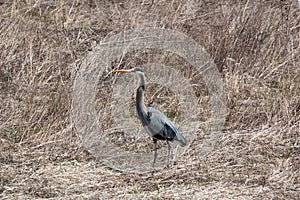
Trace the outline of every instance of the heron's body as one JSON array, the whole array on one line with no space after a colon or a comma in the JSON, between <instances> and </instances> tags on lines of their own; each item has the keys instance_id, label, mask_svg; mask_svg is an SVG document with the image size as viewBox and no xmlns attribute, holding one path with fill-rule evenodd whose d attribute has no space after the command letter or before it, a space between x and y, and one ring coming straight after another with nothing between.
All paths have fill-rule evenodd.
<instances>
[{"instance_id":1,"label":"heron's body","mask_svg":"<svg viewBox=\"0 0 300 200\"><path fill-rule=\"evenodd\" d=\"M114 71L123 73L128 72L133 72L138 75L140 79L136 95L136 108L138 116L147 133L152 137L155 145L153 165L154 166L156 161L157 155L157 140L166 140L168 147L168 156L167 165L169 165L170 153L171 145L170 147L169 141L176 141L180 142L181 146L185 146L187 144L185 139L173 123L162 113L158 110L154 108L150 107L146 107L144 103L145 78L143 71L139 68L134 68L130 70L116 70Z\"/></svg>"}]
</instances>

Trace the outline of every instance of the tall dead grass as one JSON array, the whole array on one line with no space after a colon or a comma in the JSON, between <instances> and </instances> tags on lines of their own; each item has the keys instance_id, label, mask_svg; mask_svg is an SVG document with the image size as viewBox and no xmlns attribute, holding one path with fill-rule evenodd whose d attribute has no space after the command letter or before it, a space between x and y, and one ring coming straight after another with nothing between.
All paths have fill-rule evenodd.
<instances>
[{"instance_id":1,"label":"tall dead grass","mask_svg":"<svg viewBox=\"0 0 300 200\"><path fill-rule=\"evenodd\" d=\"M299 199L300 85L299 9L294 1L200 1L136 1L61 1L5 1L0 3L0 92L0 159L1 163L0 180L0 197L4 199L26 198L135 198L159 198L182 199L190 197L220 198L279 199ZM193 38L207 50L213 58L221 74L227 91L229 112L226 123L226 130L214 151L204 162L197 159L198 145L193 146L186 154L186 164L151 174L117 173L107 170L80 149L80 142L71 120L71 93L77 65L92 48L92 44L125 29L145 26L150 27L160 27L178 30ZM173 55L158 54L151 56L144 50L145 57L161 62L170 61L173 66L188 65ZM125 59L124 66L145 61L134 56ZM109 80L103 80L104 89L99 91L102 96L109 95ZM199 82L195 92L203 95L203 83ZM210 109L204 104L204 113Z\"/></svg>"}]
</instances>

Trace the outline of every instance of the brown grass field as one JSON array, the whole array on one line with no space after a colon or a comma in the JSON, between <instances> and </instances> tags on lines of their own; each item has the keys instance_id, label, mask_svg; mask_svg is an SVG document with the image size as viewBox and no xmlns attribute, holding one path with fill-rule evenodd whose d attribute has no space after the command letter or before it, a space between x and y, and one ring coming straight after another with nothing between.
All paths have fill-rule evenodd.
<instances>
[{"instance_id":1,"label":"brown grass field","mask_svg":"<svg viewBox=\"0 0 300 200\"><path fill-rule=\"evenodd\" d=\"M300 20L300 10L295 1L239 1L233 0L223 1L201 0L203 1L129 0L42 1L34 0L1 0L0 5L0 163L0 199L194 199L300 199ZM93 50L93 45L120 32L139 27L157 27L179 31L197 41L211 56L220 72L227 96L227 108L226 125L213 151L203 159L198 158L200 150L199 145L204 139L199 136L180 159L178 163L168 168L159 168L153 171L119 171L107 166L82 146L82 137L76 128L72 119L72 92L77 69L87 54ZM127 68L143 63L163 63L173 67L186 66L184 73L195 84L195 91L198 96L203 121L207 120L210 108L207 103L205 83L191 75L191 66L178 56L150 49L127 53L120 65ZM107 110L112 91L111 84L116 77L112 74L100 81L97 108L102 117L99 121L103 130L115 127ZM169 91L163 91L160 98L152 100L158 104L170 102ZM176 106L170 106L171 116L177 116ZM127 151L143 150L143 145L132 148L128 147ZM140 143L146 145L152 143L148 137ZM199 133L207 131L205 126L199 129ZM157 90L152 86L149 92Z\"/></svg>"}]
</instances>

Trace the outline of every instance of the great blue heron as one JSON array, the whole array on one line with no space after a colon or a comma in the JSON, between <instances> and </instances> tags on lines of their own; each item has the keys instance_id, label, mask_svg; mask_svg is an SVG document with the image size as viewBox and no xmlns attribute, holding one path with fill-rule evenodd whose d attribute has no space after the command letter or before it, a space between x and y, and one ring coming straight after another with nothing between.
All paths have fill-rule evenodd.
<instances>
[{"instance_id":1,"label":"great blue heron","mask_svg":"<svg viewBox=\"0 0 300 200\"><path fill-rule=\"evenodd\" d=\"M167 167L170 163L170 154L171 146L169 142L174 140L179 141L181 146L186 146L187 143L185 138L183 136L171 121L162 113L158 110L154 108L145 106L144 101L145 79L145 75L141 68L136 67L132 69L126 70L122 69L114 70L114 72L125 73L132 73L136 74L139 78L139 82L136 95L136 110L139 118L143 126L148 134L153 138L154 144L154 153L153 166L154 168L157 156L157 140L165 140L168 146Z\"/></svg>"}]
</instances>

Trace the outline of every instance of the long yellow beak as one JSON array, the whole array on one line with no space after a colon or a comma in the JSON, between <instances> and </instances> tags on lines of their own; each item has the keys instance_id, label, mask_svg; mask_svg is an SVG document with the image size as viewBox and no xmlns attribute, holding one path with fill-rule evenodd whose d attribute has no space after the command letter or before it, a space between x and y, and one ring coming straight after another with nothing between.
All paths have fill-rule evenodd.
<instances>
[{"instance_id":1,"label":"long yellow beak","mask_svg":"<svg viewBox=\"0 0 300 200\"><path fill-rule=\"evenodd\" d=\"M113 70L113 72L126 73L130 72L130 70L118 69L117 70Z\"/></svg>"}]
</instances>

